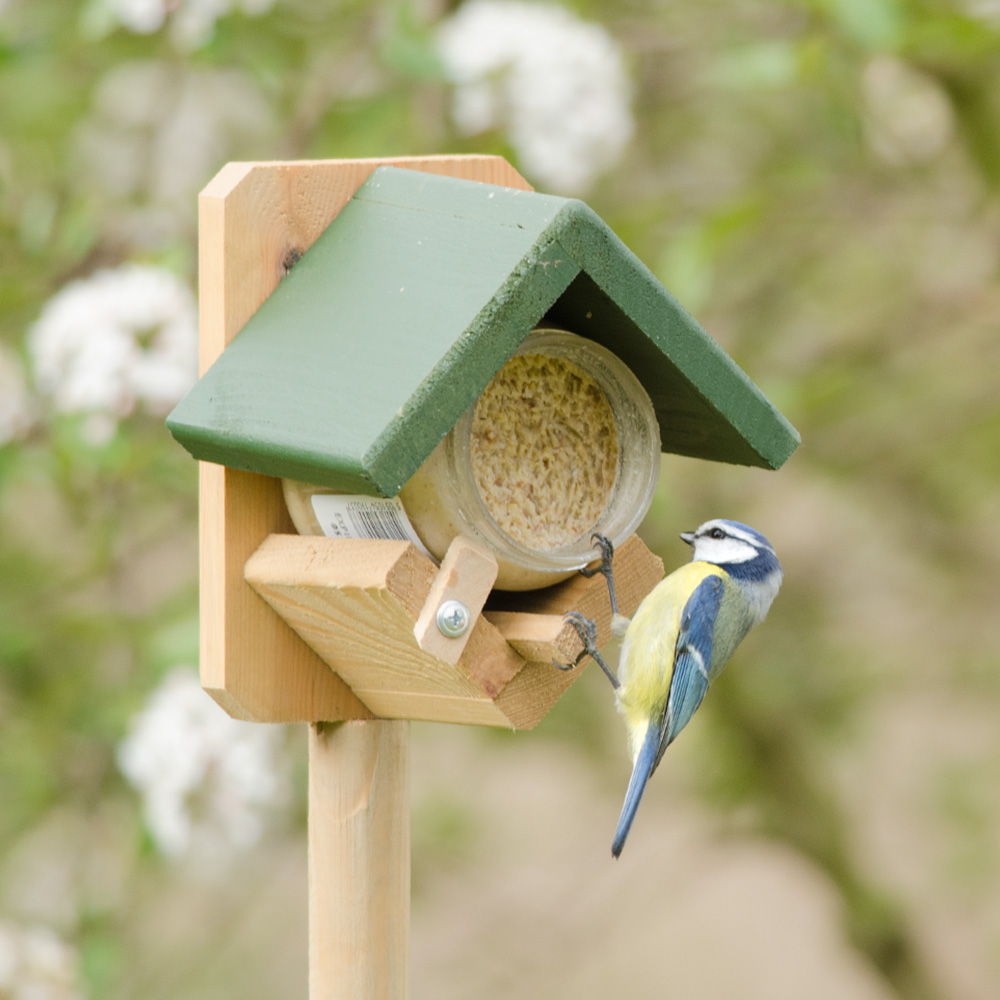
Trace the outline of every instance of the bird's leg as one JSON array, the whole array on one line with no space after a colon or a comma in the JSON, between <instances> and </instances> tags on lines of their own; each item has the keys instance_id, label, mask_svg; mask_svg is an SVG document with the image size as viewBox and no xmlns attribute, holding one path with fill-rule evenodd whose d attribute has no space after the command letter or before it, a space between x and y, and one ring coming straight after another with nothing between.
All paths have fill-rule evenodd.
<instances>
[{"instance_id":1,"label":"bird's leg","mask_svg":"<svg viewBox=\"0 0 1000 1000\"><path fill-rule=\"evenodd\" d=\"M590 538L597 543L601 558L599 565L591 568L586 567L580 570L581 574L588 578L600 573L605 577L608 588L612 614L611 623L612 634L620 638L628 627L630 619L619 613L614 586L612 565L614 550L613 543L605 536L595 532Z\"/></svg>"},{"instance_id":2,"label":"bird's leg","mask_svg":"<svg viewBox=\"0 0 1000 1000\"><path fill-rule=\"evenodd\" d=\"M612 634L620 638L628 627L630 620L619 613L614 586L612 565L614 550L613 544L606 536L596 533L591 536L597 544L600 554L600 564L594 567L581 569L579 573L588 578L600 573L604 576L608 587L612 615L611 622ZM597 628L595 622L575 610L564 613L564 619L574 626L584 645L584 649L572 664L561 664L553 660L553 665L562 670L573 669L588 655L598 664L616 690L620 686L620 682L605 662L597 647Z\"/></svg>"},{"instance_id":3,"label":"bird's leg","mask_svg":"<svg viewBox=\"0 0 1000 1000\"><path fill-rule=\"evenodd\" d=\"M606 536L596 533L591 536L591 540L596 542L600 555L600 563L593 567L585 567L580 570L582 576L589 578L600 572L605 578L608 586L612 612L613 616L618 614L617 603L614 589L612 564L614 551L613 543Z\"/></svg>"},{"instance_id":4,"label":"bird's leg","mask_svg":"<svg viewBox=\"0 0 1000 1000\"><path fill-rule=\"evenodd\" d=\"M571 611L564 614L564 619L570 623L575 628L585 647L572 664L561 664L553 660L553 664L560 670L566 670L573 669L588 655L596 662L616 689L620 686L620 682L605 662L597 647L597 628L595 622L576 611Z\"/></svg>"}]
</instances>

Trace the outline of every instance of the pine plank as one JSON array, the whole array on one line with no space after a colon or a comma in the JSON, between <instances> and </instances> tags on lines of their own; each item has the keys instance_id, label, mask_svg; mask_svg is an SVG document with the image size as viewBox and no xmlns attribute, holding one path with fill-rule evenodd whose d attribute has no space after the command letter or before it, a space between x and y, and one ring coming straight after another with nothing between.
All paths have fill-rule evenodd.
<instances>
[{"instance_id":1,"label":"pine plank","mask_svg":"<svg viewBox=\"0 0 1000 1000\"><path fill-rule=\"evenodd\" d=\"M201 466L201 668L204 687L232 715L249 720L282 722L368 718L372 714L350 690L244 582L243 565L269 533L292 531L278 479L206 463ZM415 158L251 163L229 163L204 189L199 200L200 369L204 373L378 165L389 163L412 169L528 189L527 183L500 157L446 156Z\"/></svg>"},{"instance_id":2,"label":"pine plank","mask_svg":"<svg viewBox=\"0 0 1000 1000\"><path fill-rule=\"evenodd\" d=\"M520 612L487 611L485 615L512 648L527 661L545 663L553 661L567 663L574 660L582 648L578 633L561 615L541 614Z\"/></svg>"},{"instance_id":3,"label":"pine plank","mask_svg":"<svg viewBox=\"0 0 1000 1000\"><path fill-rule=\"evenodd\" d=\"M576 577L543 591L491 595L490 604L514 604L518 607L488 609L476 620L463 653L454 665L419 647L413 629L441 572L428 557L408 542L383 540L367 541L316 536L269 535L246 563L245 576L250 585L376 716L529 729L544 716L581 670L561 671L552 664L574 662L582 647L578 634L562 618L564 611L577 610L596 620L600 645L610 638L610 606L604 577ZM634 535L617 549L614 562L621 612L631 616L641 600L662 579L662 562Z\"/></svg>"},{"instance_id":4,"label":"pine plank","mask_svg":"<svg viewBox=\"0 0 1000 1000\"><path fill-rule=\"evenodd\" d=\"M494 705L494 697L520 669L524 662L483 617L477 619L457 664L446 663L419 647L413 628L439 573L435 563L410 543L384 540L366 541L315 536L270 535L247 562L244 573L249 583L376 716L444 721L474 721L509 727L510 722Z\"/></svg>"}]
</instances>

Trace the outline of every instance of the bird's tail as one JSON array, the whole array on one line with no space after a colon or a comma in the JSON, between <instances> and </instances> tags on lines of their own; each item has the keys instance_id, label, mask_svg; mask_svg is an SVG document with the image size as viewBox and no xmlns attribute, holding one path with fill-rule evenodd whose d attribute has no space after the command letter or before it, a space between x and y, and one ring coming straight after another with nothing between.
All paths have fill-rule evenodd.
<instances>
[{"instance_id":1,"label":"bird's tail","mask_svg":"<svg viewBox=\"0 0 1000 1000\"><path fill-rule=\"evenodd\" d=\"M636 759L612 845L612 856L618 858L622 850L644 791L646 784L656 765L660 739L659 727L651 722Z\"/></svg>"}]
</instances>

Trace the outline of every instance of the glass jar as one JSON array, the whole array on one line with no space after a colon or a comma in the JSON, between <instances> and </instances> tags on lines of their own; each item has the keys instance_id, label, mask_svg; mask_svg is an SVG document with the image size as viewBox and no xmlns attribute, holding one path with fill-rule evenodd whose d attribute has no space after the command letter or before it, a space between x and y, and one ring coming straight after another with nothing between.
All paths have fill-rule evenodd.
<instances>
[{"instance_id":1,"label":"glass jar","mask_svg":"<svg viewBox=\"0 0 1000 1000\"><path fill-rule=\"evenodd\" d=\"M601 532L618 545L634 531L648 510L657 482L660 459L659 429L650 399L632 371L605 347L561 329L540 328L532 332L398 494L415 535L439 561L459 533L478 542L495 554L500 565L496 588L514 590L536 589L563 580L596 558L592 534ZM331 490L285 482L285 494L294 523L301 533L324 533L313 497Z\"/></svg>"}]
</instances>

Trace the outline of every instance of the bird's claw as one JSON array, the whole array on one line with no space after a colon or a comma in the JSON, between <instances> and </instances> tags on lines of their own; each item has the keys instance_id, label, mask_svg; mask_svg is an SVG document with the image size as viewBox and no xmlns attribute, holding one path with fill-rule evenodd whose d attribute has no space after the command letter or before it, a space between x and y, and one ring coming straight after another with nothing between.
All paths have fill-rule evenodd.
<instances>
[{"instance_id":1,"label":"bird's claw","mask_svg":"<svg viewBox=\"0 0 1000 1000\"><path fill-rule=\"evenodd\" d=\"M592 657L599 653L597 646L597 627L594 621L585 617L581 612L575 610L564 613L564 620L573 626L583 643L583 649L574 662L573 666L578 665L588 654Z\"/></svg>"},{"instance_id":2,"label":"bird's claw","mask_svg":"<svg viewBox=\"0 0 1000 1000\"><path fill-rule=\"evenodd\" d=\"M597 663L616 689L621 685L601 656L597 643L597 627L595 622L577 611L569 611L564 614L564 620L574 627L583 643L583 650L571 664L562 664L554 660L552 664L561 670L569 670L575 668L588 655ZM613 619L619 618L613 583L612 566L614 550L613 543L605 536L595 532L590 539L597 544L601 559L597 566L581 568L580 572L583 576L589 578L600 572L605 577L608 587Z\"/></svg>"},{"instance_id":3,"label":"bird's claw","mask_svg":"<svg viewBox=\"0 0 1000 1000\"><path fill-rule=\"evenodd\" d=\"M600 667L616 689L619 685L618 680L610 670L600 654L597 644L597 627L594 621L585 617L582 613L574 610L565 613L563 619L575 628L583 644L583 649L571 664L561 664L553 659L553 665L562 670L569 670L575 668L585 657L590 656Z\"/></svg>"},{"instance_id":4,"label":"bird's claw","mask_svg":"<svg viewBox=\"0 0 1000 1000\"><path fill-rule=\"evenodd\" d=\"M600 553L600 563L593 567L584 567L579 572L585 577L589 578L599 573L604 576L607 584L613 619L619 616L613 578L613 565L614 547L610 539L598 533L593 533L590 539L595 542Z\"/></svg>"},{"instance_id":5,"label":"bird's claw","mask_svg":"<svg viewBox=\"0 0 1000 1000\"><path fill-rule=\"evenodd\" d=\"M611 572L614 550L614 546L610 539L597 532L591 535L591 540L595 542L600 553L600 563L593 567L585 567L580 570L581 574L588 578L600 573L607 578Z\"/></svg>"}]
</instances>

